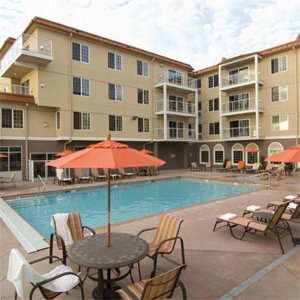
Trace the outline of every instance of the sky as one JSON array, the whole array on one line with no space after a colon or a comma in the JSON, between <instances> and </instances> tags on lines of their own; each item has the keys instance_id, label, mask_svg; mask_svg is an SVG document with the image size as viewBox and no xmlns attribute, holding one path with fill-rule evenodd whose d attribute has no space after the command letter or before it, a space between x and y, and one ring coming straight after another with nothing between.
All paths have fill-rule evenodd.
<instances>
[{"instance_id":1,"label":"sky","mask_svg":"<svg viewBox=\"0 0 300 300\"><path fill-rule=\"evenodd\" d=\"M18 37L29 23L36 16L44 18L89 32L190 64L196 71L219 63L223 57L227 58L254 51L258 51L295 40L300 31L300 0L294 0L49 0L0 0L0 46L9 37Z\"/></svg>"}]
</instances>

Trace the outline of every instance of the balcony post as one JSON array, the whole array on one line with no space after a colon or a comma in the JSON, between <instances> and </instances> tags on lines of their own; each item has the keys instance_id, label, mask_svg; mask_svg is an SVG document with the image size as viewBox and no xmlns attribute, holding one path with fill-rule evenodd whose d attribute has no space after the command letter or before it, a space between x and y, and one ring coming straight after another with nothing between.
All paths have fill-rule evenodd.
<instances>
[{"instance_id":1,"label":"balcony post","mask_svg":"<svg viewBox=\"0 0 300 300\"><path fill-rule=\"evenodd\" d=\"M198 131L199 125L199 120L198 105L198 88L195 92L195 112L196 116L195 125L195 140L199 140L199 135Z\"/></svg>"},{"instance_id":2,"label":"balcony post","mask_svg":"<svg viewBox=\"0 0 300 300\"><path fill-rule=\"evenodd\" d=\"M168 103L167 98L167 88L165 83L164 82L163 89L163 106L164 122L163 120L164 124L164 140L167 140L168 134L168 128L167 124L168 126L167 119L167 107Z\"/></svg>"},{"instance_id":3,"label":"balcony post","mask_svg":"<svg viewBox=\"0 0 300 300\"><path fill-rule=\"evenodd\" d=\"M219 69L219 101L219 127L220 133L219 131L220 139L221 140L223 140L223 134L222 117L222 85L222 69L220 65L219 65L218 69Z\"/></svg>"},{"instance_id":4,"label":"balcony post","mask_svg":"<svg viewBox=\"0 0 300 300\"><path fill-rule=\"evenodd\" d=\"M256 127L256 139L260 138L259 137L259 92L258 75L258 56L256 53L255 58L255 107Z\"/></svg>"}]
</instances>

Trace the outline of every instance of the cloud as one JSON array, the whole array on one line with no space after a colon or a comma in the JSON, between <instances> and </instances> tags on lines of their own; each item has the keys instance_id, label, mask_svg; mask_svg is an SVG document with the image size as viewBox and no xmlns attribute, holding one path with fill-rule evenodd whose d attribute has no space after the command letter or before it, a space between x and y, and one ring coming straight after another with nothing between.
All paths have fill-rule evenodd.
<instances>
[{"instance_id":1,"label":"cloud","mask_svg":"<svg viewBox=\"0 0 300 300\"><path fill-rule=\"evenodd\" d=\"M50 1L28 0L2 0L0 8L0 21L3 27L0 33L0 43L9 36L18 37L34 16L39 16L137 47L176 59L190 64L196 69L203 68L219 62L222 57L230 57L271 47L294 40L299 32L300 24L300 1L296 0L221 0L113 0L54 0Z\"/></svg>"}]
</instances>

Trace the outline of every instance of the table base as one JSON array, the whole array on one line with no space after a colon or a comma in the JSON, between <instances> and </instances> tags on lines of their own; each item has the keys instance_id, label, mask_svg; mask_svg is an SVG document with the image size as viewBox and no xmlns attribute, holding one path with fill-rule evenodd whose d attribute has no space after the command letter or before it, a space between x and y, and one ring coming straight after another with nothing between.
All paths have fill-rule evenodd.
<instances>
[{"instance_id":1,"label":"table base","mask_svg":"<svg viewBox=\"0 0 300 300\"><path fill-rule=\"evenodd\" d=\"M99 291L98 287L95 287L92 292L93 299L97 299L97 300L101 299L106 300L121 299L115 291L116 290L120 288L122 288L116 284L113 284L111 287L111 289L105 288L103 290L103 295L99 295Z\"/></svg>"}]
</instances>

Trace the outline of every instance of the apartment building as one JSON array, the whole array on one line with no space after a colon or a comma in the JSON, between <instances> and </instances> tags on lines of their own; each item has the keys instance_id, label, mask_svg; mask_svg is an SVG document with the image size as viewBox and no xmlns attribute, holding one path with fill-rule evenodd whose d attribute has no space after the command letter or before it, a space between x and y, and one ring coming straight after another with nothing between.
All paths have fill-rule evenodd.
<instances>
[{"instance_id":1,"label":"apartment building","mask_svg":"<svg viewBox=\"0 0 300 300\"><path fill-rule=\"evenodd\" d=\"M8 38L0 49L0 152L8 156L0 160L0 174L4 176L12 172L16 173L18 179L31 179L39 175L48 178L54 175L54 169L45 166L45 162L54 158L56 153L66 148L74 150L82 149L88 145L105 139L107 132L111 132L113 139L123 142L137 149L145 147L153 150L154 154L167 162L164 168L179 168L188 167L191 161L204 162L208 161L216 165L222 164L225 158L237 161L244 158L249 165L264 156L281 150L298 142L299 132L299 39L287 44L262 51L222 60L220 64L196 72L189 64L37 17L30 22L18 39ZM244 152L250 148L260 151Z\"/></svg>"}]
</instances>

